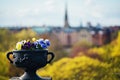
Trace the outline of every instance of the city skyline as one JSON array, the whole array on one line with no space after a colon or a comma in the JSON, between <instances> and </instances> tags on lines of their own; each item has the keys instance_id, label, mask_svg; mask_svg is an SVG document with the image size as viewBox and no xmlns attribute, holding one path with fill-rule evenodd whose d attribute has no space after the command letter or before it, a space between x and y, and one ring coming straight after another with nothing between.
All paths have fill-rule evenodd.
<instances>
[{"instance_id":1,"label":"city skyline","mask_svg":"<svg viewBox=\"0 0 120 80\"><path fill-rule=\"evenodd\" d=\"M120 25L120 10L119 12L120 6L120 0L83 0L46 0L10 0L0 0L0 26L10 26L8 25L17 26L28 26L41 25L64 26L65 9L65 5L67 2L68 20L70 25L73 26L78 26L82 23L85 26L87 22L91 22L93 25L97 25L97 23L99 23L104 26L109 26Z\"/></svg>"}]
</instances>

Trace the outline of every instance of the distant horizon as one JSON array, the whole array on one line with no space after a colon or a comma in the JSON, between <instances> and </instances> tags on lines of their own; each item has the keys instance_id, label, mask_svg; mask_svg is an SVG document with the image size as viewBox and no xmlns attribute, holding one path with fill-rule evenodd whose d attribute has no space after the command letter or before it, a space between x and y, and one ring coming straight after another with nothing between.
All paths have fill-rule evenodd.
<instances>
[{"instance_id":1,"label":"distant horizon","mask_svg":"<svg viewBox=\"0 0 120 80\"><path fill-rule=\"evenodd\" d=\"M65 26L55 25L30 25L32 26L28 25L30 26L26 25L7 25L3 26L0 26L0 28L9 27L22 27L20 28L24 27L28 28L26 27L45 27L43 26L48 27L63 27ZM120 27L120 25L111 25L105 26L101 25L101 27L116 27L116 26ZM80 25L76 26L69 26L72 27L81 27ZM92 25L93 27L97 27L97 25ZM87 25L85 26L83 25L82 27L88 27Z\"/></svg>"},{"instance_id":2,"label":"distant horizon","mask_svg":"<svg viewBox=\"0 0 120 80\"><path fill-rule=\"evenodd\" d=\"M102 26L119 26L120 24L120 0L83 0L74 0L76 1L70 0L33 0L9 0L0 0L0 27L9 26L40 26L44 25L49 26L64 26L65 7L66 2L67 3L68 17L69 20L68 21L70 25L70 26L74 26L76 27L81 25L81 22L85 27L87 24L87 22L91 22L92 25L95 26L99 23Z\"/></svg>"}]
</instances>

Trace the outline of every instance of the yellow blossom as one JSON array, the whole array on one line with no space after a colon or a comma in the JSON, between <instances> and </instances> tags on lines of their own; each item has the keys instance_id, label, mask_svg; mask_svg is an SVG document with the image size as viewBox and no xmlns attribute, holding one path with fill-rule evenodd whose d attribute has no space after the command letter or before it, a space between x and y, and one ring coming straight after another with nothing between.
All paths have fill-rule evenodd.
<instances>
[{"instance_id":1,"label":"yellow blossom","mask_svg":"<svg viewBox=\"0 0 120 80\"><path fill-rule=\"evenodd\" d=\"M21 50L22 46L22 43L20 42L19 41L16 45L16 49L19 50Z\"/></svg>"},{"instance_id":2,"label":"yellow blossom","mask_svg":"<svg viewBox=\"0 0 120 80\"><path fill-rule=\"evenodd\" d=\"M32 38L32 41L36 41L36 38Z\"/></svg>"}]
</instances>

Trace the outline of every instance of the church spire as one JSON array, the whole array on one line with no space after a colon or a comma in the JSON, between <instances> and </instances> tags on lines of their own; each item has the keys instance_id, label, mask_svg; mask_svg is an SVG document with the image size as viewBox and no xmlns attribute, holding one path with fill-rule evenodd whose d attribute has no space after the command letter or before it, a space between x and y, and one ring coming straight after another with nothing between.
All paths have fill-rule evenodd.
<instances>
[{"instance_id":1,"label":"church spire","mask_svg":"<svg viewBox=\"0 0 120 80\"><path fill-rule=\"evenodd\" d=\"M70 27L68 22L68 18L67 7L67 3L65 6L65 18L64 27L66 28Z\"/></svg>"}]
</instances>

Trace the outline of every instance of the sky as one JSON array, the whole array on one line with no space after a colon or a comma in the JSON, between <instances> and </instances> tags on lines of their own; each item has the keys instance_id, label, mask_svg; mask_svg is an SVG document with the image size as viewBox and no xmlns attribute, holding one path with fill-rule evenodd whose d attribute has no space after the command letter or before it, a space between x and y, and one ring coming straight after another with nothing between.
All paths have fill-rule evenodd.
<instances>
[{"instance_id":1,"label":"sky","mask_svg":"<svg viewBox=\"0 0 120 80\"><path fill-rule=\"evenodd\" d=\"M92 25L96 25L99 23L104 26L109 26L120 25L120 0L0 0L0 26L39 26L43 25L52 26L63 26L64 24L65 6L67 3L68 14L69 24L72 26L78 26L82 24L84 26L88 23L86 22L91 22Z\"/></svg>"}]
</instances>

